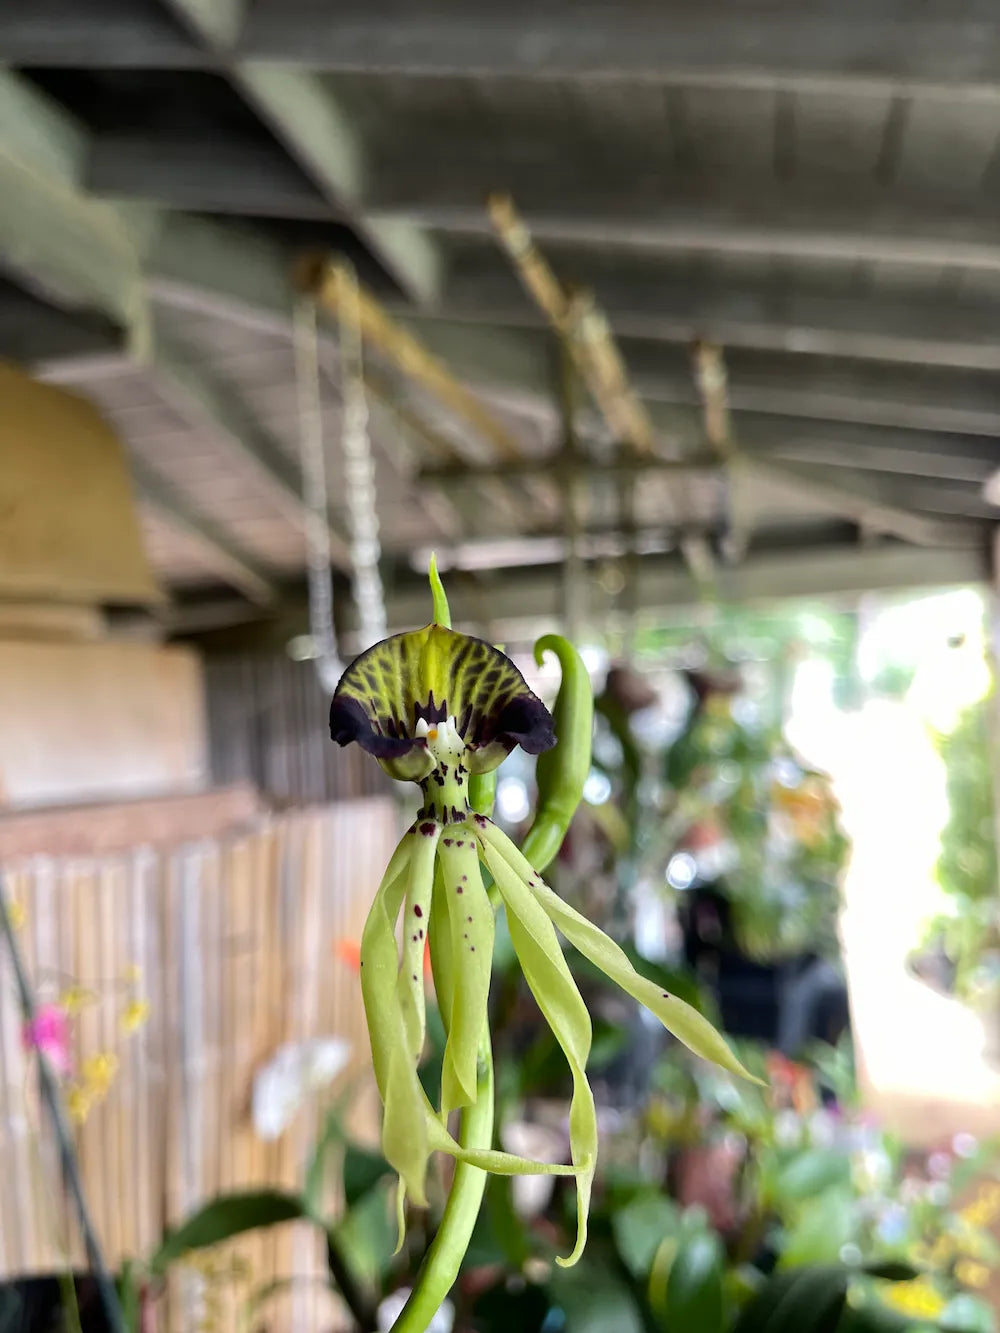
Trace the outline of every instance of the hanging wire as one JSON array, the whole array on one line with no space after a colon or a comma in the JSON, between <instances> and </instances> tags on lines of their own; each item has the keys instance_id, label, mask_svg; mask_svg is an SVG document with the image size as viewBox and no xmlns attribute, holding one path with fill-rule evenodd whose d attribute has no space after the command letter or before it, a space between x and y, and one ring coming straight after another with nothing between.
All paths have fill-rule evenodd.
<instances>
[{"instance_id":1,"label":"hanging wire","mask_svg":"<svg viewBox=\"0 0 1000 1333\"><path fill-rule=\"evenodd\" d=\"M320 384L316 306L311 299L303 297L296 302L294 313L294 346L298 403L300 462L303 480L303 496L306 513L307 576L311 648L320 682L327 693L332 694L344 668L338 654L333 615L333 591L326 466L323 437L322 406Z\"/></svg>"},{"instance_id":2,"label":"hanging wire","mask_svg":"<svg viewBox=\"0 0 1000 1333\"><path fill-rule=\"evenodd\" d=\"M342 433L354 598L359 618L358 640L361 651L387 636L387 624L383 588L379 567L381 552L376 504L375 473L369 434L369 414L364 382L360 297L356 276L351 266L342 263L337 269L343 297L339 303L339 345L343 420Z\"/></svg>"}]
</instances>

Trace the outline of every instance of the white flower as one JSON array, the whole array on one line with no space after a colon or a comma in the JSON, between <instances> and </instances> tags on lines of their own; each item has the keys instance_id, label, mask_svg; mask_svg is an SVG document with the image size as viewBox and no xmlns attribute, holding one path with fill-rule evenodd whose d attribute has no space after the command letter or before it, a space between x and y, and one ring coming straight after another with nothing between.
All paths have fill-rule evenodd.
<instances>
[{"instance_id":1,"label":"white flower","mask_svg":"<svg viewBox=\"0 0 1000 1333\"><path fill-rule=\"evenodd\" d=\"M298 1044L288 1044L280 1047L270 1061L255 1075L252 1099L252 1118L255 1132L259 1138L269 1141L279 1138L309 1094L327 1087L345 1067L350 1055L350 1044L338 1038L318 1038Z\"/></svg>"},{"instance_id":2,"label":"white flower","mask_svg":"<svg viewBox=\"0 0 1000 1333\"><path fill-rule=\"evenodd\" d=\"M801 1118L794 1110L783 1108L774 1115L773 1125L775 1141L779 1147L790 1147L798 1145L801 1141L803 1134L803 1126Z\"/></svg>"},{"instance_id":3,"label":"white flower","mask_svg":"<svg viewBox=\"0 0 1000 1333\"><path fill-rule=\"evenodd\" d=\"M376 1317L378 1333L390 1333L404 1306L410 1295L410 1288L400 1288L382 1301L377 1310ZM426 1333L452 1333L454 1322L454 1307L446 1299L432 1318L426 1329Z\"/></svg>"},{"instance_id":4,"label":"white flower","mask_svg":"<svg viewBox=\"0 0 1000 1333\"><path fill-rule=\"evenodd\" d=\"M978 1150L978 1142L972 1134L961 1132L956 1134L952 1142L952 1147L955 1154L962 1158L972 1157Z\"/></svg>"},{"instance_id":5,"label":"white flower","mask_svg":"<svg viewBox=\"0 0 1000 1333\"><path fill-rule=\"evenodd\" d=\"M818 1109L810 1116L808 1128L811 1143L817 1147L832 1148L836 1142L838 1136L839 1122L828 1110Z\"/></svg>"}]
</instances>

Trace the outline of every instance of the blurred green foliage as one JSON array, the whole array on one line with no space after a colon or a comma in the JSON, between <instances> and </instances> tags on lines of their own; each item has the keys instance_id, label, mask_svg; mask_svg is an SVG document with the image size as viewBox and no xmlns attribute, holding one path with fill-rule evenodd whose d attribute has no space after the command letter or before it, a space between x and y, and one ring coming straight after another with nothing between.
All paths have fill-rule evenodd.
<instances>
[{"instance_id":1,"label":"blurred green foliage","mask_svg":"<svg viewBox=\"0 0 1000 1333\"><path fill-rule=\"evenodd\" d=\"M998 876L994 780L991 756L992 721L997 705L993 692L963 711L951 733L935 737L945 767L949 816L942 834L936 872L939 883L950 898L949 910L931 921L927 939L940 944L954 969L954 990L964 998L995 1004L1000 994L1000 887Z\"/></svg>"}]
</instances>

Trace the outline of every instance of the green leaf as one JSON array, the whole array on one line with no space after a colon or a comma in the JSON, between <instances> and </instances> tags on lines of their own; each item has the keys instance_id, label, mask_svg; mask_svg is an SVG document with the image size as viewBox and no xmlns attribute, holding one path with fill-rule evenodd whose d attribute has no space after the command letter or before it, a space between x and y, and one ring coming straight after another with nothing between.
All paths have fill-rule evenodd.
<instances>
[{"instance_id":1,"label":"green leaf","mask_svg":"<svg viewBox=\"0 0 1000 1333\"><path fill-rule=\"evenodd\" d=\"M588 1253L587 1263L570 1272L554 1270L550 1282L550 1292L565 1316L564 1333L644 1333L641 1314L629 1289L619 1275ZM694 1328L689 1333L698 1333Z\"/></svg>"},{"instance_id":2,"label":"green leaf","mask_svg":"<svg viewBox=\"0 0 1000 1333\"><path fill-rule=\"evenodd\" d=\"M140 1280L141 1270L134 1260L124 1259L116 1283L116 1288L121 1307L123 1320L126 1328L132 1333L138 1333L140 1314ZM5 1333L2 1299L0 1297L0 1333Z\"/></svg>"},{"instance_id":3,"label":"green leaf","mask_svg":"<svg viewBox=\"0 0 1000 1333\"><path fill-rule=\"evenodd\" d=\"M939 1333L938 1326L916 1321L911 1317L873 1301L856 1308L846 1305L835 1333Z\"/></svg>"},{"instance_id":4,"label":"green leaf","mask_svg":"<svg viewBox=\"0 0 1000 1333\"><path fill-rule=\"evenodd\" d=\"M348 1208L352 1208L377 1186L392 1169L390 1165L382 1155L349 1143L345 1149L342 1169L345 1201Z\"/></svg>"},{"instance_id":5,"label":"green leaf","mask_svg":"<svg viewBox=\"0 0 1000 1333\"><path fill-rule=\"evenodd\" d=\"M676 1235L679 1219L678 1208L672 1200L660 1194L652 1194L636 1199L615 1211L612 1218L612 1231L616 1247L623 1262L633 1276L642 1279L648 1274L655 1254L664 1239Z\"/></svg>"},{"instance_id":6,"label":"green leaf","mask_svg":"<svg viewBox=\"0 0 1000 1333\"><path fill-rule=\"evenodd\" d=\"M510 1178L495 1176L489 1180L486 1197L486 1211L490 1220L493 1234L503 1253L503 1260L511 1271L520 1272L533 1250L530 1227L521 1217L514 1206L513 1185Z\"/></svg>"},{"instance_id":7,"label":"green leaf","mask_svg":"<svg viewBox=\"0 0 1000 1333\"><path fill-rule=\"evenodd\" d=\"M809 1265L836 1263L842 1248L852 1237L854 1225L854 1203L849 1190L831 1189L801 1208L794 1223L789 1229L779 1262L781 1269L789 1269Z\"/></svg>"},{"instance_id":8,"label":"green leaf","mask_svg":"<svg viewBox=\"0 0 1000 1333\"><path fill-rule=\"evenodd\" d=\"M817 1266L773 1274L760 1292L743 1310L732 1333L836 1333L845 1305L847 1290L847 1274L845 1269L832 1266Z\"/></svg>"},{"instance_id":9,"label":"green leaf","mask_svg":"<svg viewBox=\"0 0 1000 1333\"><path fill-rule=\"evenodd\" d=\"M990 1307L983 1301L968 1293L960 1293L951 1299L939 1318L939 1328L948 1333L994 1333L995 1325Z\"/></svg>"},{"instance_id":10,"label":"green leaf","mask_svg":"<svg viewBox=\"0 0 1000 1333\"><path fill-rule=\"evenodd\" d=\"M511 1283L505 1275L476 1298L472 1311L473 1327L480 1333L511 1333L514 1329L521 1333L538 1333L538 1330L555 1328L552 1323L545 1323L552 1309L551 1297L545 1287L528 1283Z\"/></svg>"},{"instance_id":11,"label":"green leaf","mask_svg":"<svg viewBox=\"0 0 1000 1333\"><path fill-rule=\"evenodd\" d=\"M363 1280L376 1284L390 1267L395 1246L394 1230L386 1190L372 1189L332 1228L343 1257L351 1271Z\"/></svg>"},{"instance_id":12,"label":"green leaf","mask_svg":"<svg viewBox=\"0 0 1000 1333\"><path fill-rule=\"evenodd\" d=\"M775 1193L778 1199L799 1200L812 1198L832 1187L848 1184L850 1179L850 1160L844 1153L823 1149L807 1149L795 1155L778 1170L774 1185Z\"/></svg>"},{"instance_id":13,"label":"green leaf","mask_svg":"<svg viewBox=\"0 0 1000 1333\"><path fill-rule=\"evenodd\" d=\"M329 1155L332 1148L343 1142L344 1134L341 1109L337 1105L326 1114L322 1130L314 1146L313 1152L307 1169L304 1190L304 1197L307 1209L312 1216L319 1220Z\"/></svg>"},{"instance_id":14,"label":"green leaf","mask_svg":"<svg viewBox=\"0 0 1000 1333\"><path fill-rule=\"evenodd\" d=\"M886 1260L862 1265L861 1271L870 1277L891 1281L909 1281L919 1276L920 1270L909 1263L901 1260Z\"/></svg>"},{"instance_id":15,"label":"green leaf","mask_svg":"<svg viewBox=\"0 0 1000 1333\"><path fill-rule=\"evenodd\" d=\"M292 1220L312 1219L303 1197L276 1190L260 1190L220 1196L205 1205L168 1234L150 1260L150 1271L160 1274L188 1252L210 1247L249 1231Z\"/></svg>"},{"instance_id":16,"label":"green leaf","mask_svg":"<svg viewBox=\"0 0 1000 1333\"><path fill-rule=\"evenodd\" d=\"M715 1231L706 1230L681 1242L672 1263L667 1281L665 1327L671 1333L697 1329L699 1333L721 1333L724 1319L723 1285L724 1257L721 1243Z\"/></svg>"}]
</instances>

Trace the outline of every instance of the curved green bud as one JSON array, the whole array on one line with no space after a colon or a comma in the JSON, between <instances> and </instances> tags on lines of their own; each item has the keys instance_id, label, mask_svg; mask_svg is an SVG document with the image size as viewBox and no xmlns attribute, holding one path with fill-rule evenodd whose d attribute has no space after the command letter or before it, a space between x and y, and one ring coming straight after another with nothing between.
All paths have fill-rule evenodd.
<instances>
[{"instance_id":1,"label":"curved green bud","mask_svg":"<svg viewBox=\"0 0 1000 1333\"><path fill-rule=\"evenodd\" d=\"M451 617L449 604L437 566L436 554L432 552L429 563L428 574L432 596L434 622L447 628L451 627Z\"/></svg>"},{"instance_id":2,"label":"curved green bud","mask_svg":"<svg viewBox=\"0 0 1000 1333\"><path fill-rule=\"evenodd\" d=\"M587 670L576 648L560 635L546 635L535 644L535 659L540 666L546 652L554 653L561 664L561 681L553 712L556 746L539 755L536 771L539 795L536 818L523 844L523 854L538 871L544 870L556 856L580 801L591 763L594 706L592 688Z\"/></svg>"}]
</instances>

